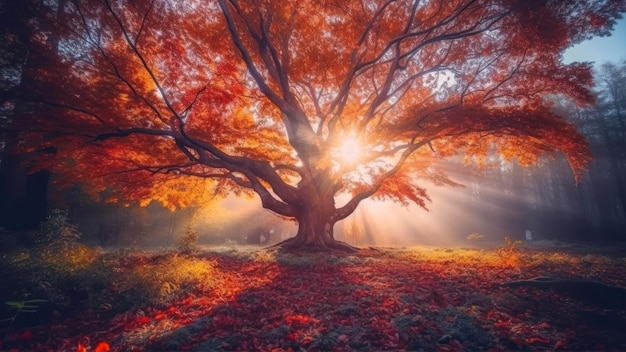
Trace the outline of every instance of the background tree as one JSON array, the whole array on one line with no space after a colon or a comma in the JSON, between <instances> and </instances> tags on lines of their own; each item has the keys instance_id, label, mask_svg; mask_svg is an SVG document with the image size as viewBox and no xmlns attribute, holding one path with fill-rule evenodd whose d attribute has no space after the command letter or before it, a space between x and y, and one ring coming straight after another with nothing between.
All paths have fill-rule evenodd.
<instances>
[{"instance_id":1,"label":"background tree","mask_svg":"<svg viewBox=\"0 0 626 352\"><path fill-rule=\"evenodd\" d=\"M538 161L541 155L563 152L576 177L581 175L589 158L586 142L573 125L551 111L551 98L562 95L580 105L592 102L590 67L584 64L563 65L560 54L566 47L595 35L606 35L626 6L624 1L567 2L492 0L427 1L256 1L221 0L207 2L79 0L58 3L58 17L40 17L47 26L39 35L23 79L22 97L31 103L19 121L23 151L52 146L59 152L33 158L33 170L53 169L59 183L88 182L95 192L115 184L114 199L123 197L145 204L154 199L174 209L209 195L257 194L264 207L299 222L297 235L282 245L289 247L350 248L334 239L333 225L351 214L362 200L372 197L425 206L428 199L422 181L454 185L439 165L440 160L462 153L468 163L486 164L490 152L527 166ZM338 201L341 194L349 196L345 202Z\"/></svg>"},{"instance_id":2,"label":"background tree","mask_svg":"<svg viewBox=\"0 0 626 352\"><path fill-rule=\"evenodd\" d=\"M45 218L47 201L46 196L49 174L46 170L29 174L19 165L26 157L18 154L17 147L19 140L17 134L13 133L14 129L15 118L20 116L15 112L22 108L23 104L16 99L16 93L20 88L24 65L29 59L31 38L37 29L35 25L36 21L32 14L37 12L51 17L56 14L52 9L36 8L41 5L36 2L24 1L0 0L0 227L5 227L9 229L29 229L37 227Z\"/></svg>"},{"instance_id":3,"label":"background tree","mask_svg":"<svg viewBox=\"0 0 626 352\"><path fill-rule=\"evenodd\" d=\"M461 211L473 218L483 220L479 223L463 222L464 234L470 230L495 235L511 234L523 239L523 229L532 230L534 239L556 239L568 241L602 242L623 241L626 218L624 210L626 206L626 142L623 126L626 94L624 89L626 62L616 63L608 62L596 66L594 74L596 103L584 108L580 108L563 99L556 100L554 110L574 122L589 142L594 158L588 165L588 169L580 183L575 182L564 158L560 156L554 159L542 159L535 168L522 168L507 162L478 170L471 166L466 167L465 175L480 174L485 182L475 179L471 180L473 194L467 195L471 203L463 205Z\"/></svg>"}]
</instances>

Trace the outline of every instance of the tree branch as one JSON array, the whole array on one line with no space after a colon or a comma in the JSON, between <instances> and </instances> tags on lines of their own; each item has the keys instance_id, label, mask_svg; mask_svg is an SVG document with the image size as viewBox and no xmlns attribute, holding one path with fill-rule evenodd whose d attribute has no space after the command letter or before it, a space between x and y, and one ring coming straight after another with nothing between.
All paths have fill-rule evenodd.
<instances>
[{"instance_id":1,"label":"tree branch","mask_svg":"<svg viewBox=\"0 0 626 352\"><path fill-rule=\"evenodd\" d=\"M146 60L137 47L137 43L130 39L130 35L121 19L114 10L109 0L105 0L105 5L118 25L128 45L134 54L141 63L142 66L148 74L159 92L162 100L165 104L170 112L178 119L181 119L179 113L175 110L159 80L157 78L154 72ZM148 12L144 15L147 16Z\"/></svg>"}]
</instances>

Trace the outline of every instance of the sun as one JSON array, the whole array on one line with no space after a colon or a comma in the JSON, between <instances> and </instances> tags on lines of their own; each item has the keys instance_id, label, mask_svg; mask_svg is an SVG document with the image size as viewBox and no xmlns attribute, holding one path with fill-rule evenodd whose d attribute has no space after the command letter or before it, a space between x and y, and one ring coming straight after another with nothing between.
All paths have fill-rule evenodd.
<instances>
[{"instance_id":1,"label":"sun","mask_svg":"<svg viewBox=\"0 0 626 352\"><path fill-rule=\"evenodd\" d=\"M362 146L360 144L357 138L353 137L348 137L343 140L338 149L338 155L342 163L349 164L354 164L358 162L361 155Z\"/></svg>"},{"instance_id":2,"label":"sun","mask_svg":"<svg viewBox=\"0 0 626 352\"><path fill-rule=\"evenodd\" d=\"M366 146L358 136L354 134L341 136L333 144L330 153L330 157L332 165L332 171L336 174L341 174L345 177L351 178L357 176L361 178L365 176L363 167L366 165L368 153L367 154Z\"/></svg>"}]
</instances>

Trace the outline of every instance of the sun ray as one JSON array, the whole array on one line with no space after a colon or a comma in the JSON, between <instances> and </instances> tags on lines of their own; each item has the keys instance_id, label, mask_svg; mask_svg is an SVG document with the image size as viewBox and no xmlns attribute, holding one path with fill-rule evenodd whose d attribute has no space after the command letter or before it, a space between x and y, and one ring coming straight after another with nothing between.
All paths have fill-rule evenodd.
<instances>
[{"instance_id":1,"label":"sun ray","mask_svg":"<svg viewBox=\"0 0 626 352\"><path fill-rule=\"evenodd\" d=\"M353 137L347 137L340 145L338 151L339 157L343 163L353 164L359 161L362 153L361 152L362 147L357 138Z\"/></svg>"}]
</instances>

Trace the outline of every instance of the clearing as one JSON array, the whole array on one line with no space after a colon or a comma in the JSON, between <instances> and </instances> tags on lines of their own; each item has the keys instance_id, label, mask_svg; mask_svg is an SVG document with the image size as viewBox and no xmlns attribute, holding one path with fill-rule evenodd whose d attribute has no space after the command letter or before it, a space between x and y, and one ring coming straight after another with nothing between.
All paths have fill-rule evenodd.
<instances>
[{"instance_id":1,"label":"clearing","mask_svg":"<svg viewBox=\"0 0 626 352\"><path fill-rule=\"evenodd\" d=\"M222 247L183 252L177 251L104 252L78 245L65 257L46 255L45 251L22 250L4 255L2 283L11 288L0 298L9 303L1 313L3 341L0 350L106 351L107 346L112 351L175 350L351 351L407 350L442 351L626 350L626 336L621 329L626 325L626 252L615 250L609 252L570 247L523 246L509 241L502 247L488 249L456 248L369 248L353 254L333 253L295 253L256 248ZM18 310L19 303L30 305L31 309ZM537 286L523 281L537 278Z\"/></svg>"}]
</instances>

